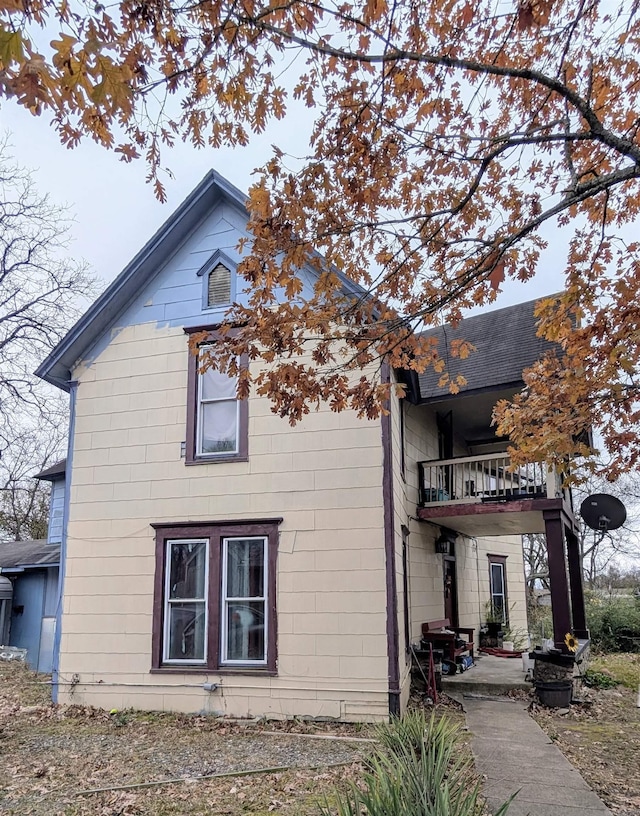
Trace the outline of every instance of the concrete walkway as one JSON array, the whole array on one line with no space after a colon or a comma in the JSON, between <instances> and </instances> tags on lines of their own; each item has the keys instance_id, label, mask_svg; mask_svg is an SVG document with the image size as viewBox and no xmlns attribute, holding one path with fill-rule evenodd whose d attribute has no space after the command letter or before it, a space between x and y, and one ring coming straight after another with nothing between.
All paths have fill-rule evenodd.
<instances>
[{"instance_id":1,"label":"concrete walkway","mask_svg":"<svg viewBox=\"0 0 640 816\"><path fill-rule=\"evenodd\" d=\"M468 728L472 736L472 749L478 771L486 777L482 788L492 814L515 792L520 790L508 810L508 816L605 816L612 813L588 786L582 777L528 714L524 703L506 698L486 698L470 695L456 696L464 706Z\"/></svg>"}]
</instances>

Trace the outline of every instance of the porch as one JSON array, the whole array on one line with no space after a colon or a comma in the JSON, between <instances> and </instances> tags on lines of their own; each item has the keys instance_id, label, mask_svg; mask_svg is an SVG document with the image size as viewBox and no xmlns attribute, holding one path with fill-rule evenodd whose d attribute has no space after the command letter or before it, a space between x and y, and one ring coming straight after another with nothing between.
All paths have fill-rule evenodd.
<instances>
[{"instance_id":1,"label":"porch","mask_svg":"<svg viewBox=\"0 0 640 816\"><path fill-rule=\"evenodd\" d=\"M496 695L501 695L513 690L531 691L532 683L526 680L526 674L523 668L523 662L521 657L503 658L480 653L475 656L475 665L463 673L458 672L452 675L443 675L442 680L442 692L454 697L464 694L474 694L491 696Z\"/></svg>"},{"instance_id":2,"label":"porch","mask_svg":"<svg viewBox=\"0 0 640 816\"><path fill-rule=\"evenodd\" d=\"M562 486L562 480L555 470L542 463L534 463L512 470L508 453L496 453L419 462L419 498L418 517L444 526L466 535L507 535L545 532L544 511L563 510L572 516L570 493Z\"/></svg>"},{"instance_id":3,"label":"porch","mask_svg":"<svg viewBox=\"0 0 640 816\"><path fill-rule=\"evenodd\" d=\"M563 486L561 476L553 469L539 462L512 469L509 455L503 452L419 462L419 505L416 512L418 518L441 527L444 537L460 535L473 539L482 536L521 535L527 533L544 533L546 538L553 623L554 645L561 653L566 654L565 635L571 632L579 638L588 639L585 613L580 552L570 490Z\"/></svg>"}]
</instances>

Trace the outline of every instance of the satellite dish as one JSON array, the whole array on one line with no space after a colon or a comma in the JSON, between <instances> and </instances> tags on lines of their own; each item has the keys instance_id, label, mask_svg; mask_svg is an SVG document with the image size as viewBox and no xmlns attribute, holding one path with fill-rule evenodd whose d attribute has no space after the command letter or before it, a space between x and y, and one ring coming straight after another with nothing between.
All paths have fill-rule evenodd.
<instances>
[{"instance_id":1,"label":"satellite dish","mask_svg":"<svg viewBox=\"0 0 640 816\"><path fill-rule=\"evenodd\" d=\"M621 527L625 522L627 515L625 506L618 498L608 494L594 494L589 496L582 502L580 510L581 515L586 524L592 529L600 531L604 534L608 531Z\"/></svg>"}]
</instances>

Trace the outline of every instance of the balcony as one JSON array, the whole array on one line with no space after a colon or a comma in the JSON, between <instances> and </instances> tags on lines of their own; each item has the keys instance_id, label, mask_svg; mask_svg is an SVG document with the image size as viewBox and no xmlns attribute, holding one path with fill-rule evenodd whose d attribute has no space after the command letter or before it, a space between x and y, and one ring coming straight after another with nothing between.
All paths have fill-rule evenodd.
<instances>
[{"instance_id":1,"label":"balcony","mask_svg":"<svg viewBox=\"0 0 640 816\"><path fill-rule=\"evenodd\" d=\"M534 463L511 470L510 456L505 453L492 453L476 456L419 462L419 517L471 536L533 533L545 531L543 514L545 510L570 509L570 494L562 487L562 482L555 470L542 463Z\"/></svg>"}]
</instances>

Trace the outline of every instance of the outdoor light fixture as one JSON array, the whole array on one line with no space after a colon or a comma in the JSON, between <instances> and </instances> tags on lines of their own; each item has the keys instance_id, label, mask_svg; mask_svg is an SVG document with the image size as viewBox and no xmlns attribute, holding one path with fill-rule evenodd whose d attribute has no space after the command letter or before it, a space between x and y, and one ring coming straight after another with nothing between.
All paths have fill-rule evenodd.
<instances>
[{"instance_id":1,"label":"outdoor light fixture","mask_svg":"<svg viewBox=\"0 0 640 816\"><path fill-rule=\"evenodd\" d=\"M436 553L443 554L449 554L449 540L447 536L442 534L435 540L435 547Z\"/></svg>"},{"instance_id":2,"label":"outdoor light fixture","mask_svg":"<svg viewBox=\"0 0 640 816\"><path fill-rule=\"evenodd\" d=\"M440 534L435 542L435 549L436 553L446 555L450 554L453 546L458 536L459 535L455 532L446 528L441 528Z\"/></svg>"}]
</instances>

